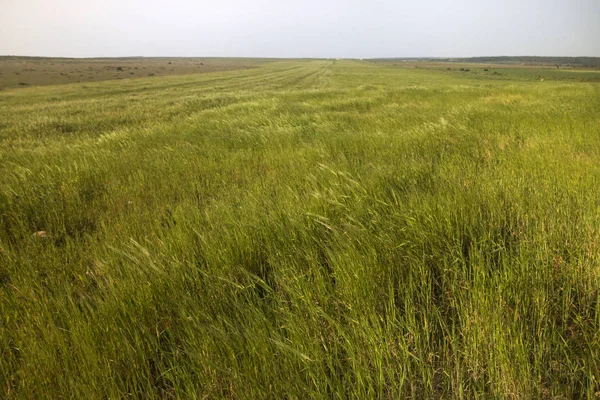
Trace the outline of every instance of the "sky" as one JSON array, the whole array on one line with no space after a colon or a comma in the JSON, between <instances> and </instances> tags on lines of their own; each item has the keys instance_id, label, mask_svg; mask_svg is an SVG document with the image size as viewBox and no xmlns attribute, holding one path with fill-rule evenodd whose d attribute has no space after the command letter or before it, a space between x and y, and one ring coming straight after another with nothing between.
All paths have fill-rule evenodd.
<instances>
[{"instance_id":1,"label":"sky","mask_svg":"<svg viewBox=\"0 0 600 400\"><path fill-rule=\"evenodd\" d=\"M287 0L0 0L0 55L83 57L160 56L187 57L305 57L326 58L429 57L454 57L516 55L559 56L600 56L600 0Z\"/></svg>"}]
</instances>

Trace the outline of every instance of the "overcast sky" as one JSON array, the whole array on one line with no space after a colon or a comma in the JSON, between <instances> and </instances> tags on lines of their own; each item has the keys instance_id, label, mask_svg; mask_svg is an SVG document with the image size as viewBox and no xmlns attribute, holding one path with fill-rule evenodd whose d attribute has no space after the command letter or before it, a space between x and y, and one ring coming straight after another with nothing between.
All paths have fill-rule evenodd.
<instances>
[{"instance_id":1,"label":"overcast sky","mask_svg":"<svg viewBox=\"0 0 600 400\"><path fill-rule=\"evenodd\" d=\"M431 57L509 55L576 56L600 56L600 0L231 0L0 0L0 55L65 56L72 57L111 56L230 56L253 57Z\"/></svg>"}]
</instances>

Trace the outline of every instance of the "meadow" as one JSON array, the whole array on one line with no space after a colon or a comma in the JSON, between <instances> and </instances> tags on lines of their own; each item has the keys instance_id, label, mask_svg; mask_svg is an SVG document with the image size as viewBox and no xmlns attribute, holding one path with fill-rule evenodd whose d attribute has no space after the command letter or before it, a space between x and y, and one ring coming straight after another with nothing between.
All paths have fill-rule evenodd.
<instances>
[{"instance_id":1,"label":"meadow","mask_svg":"<svg viewBox=\"0 0 600 400\"><path fill-rule=\"evenodd\" d=\"M0 56L0 90L8 88L76 83L95 82L111 80L120 80L144 77L194 74L255 68L270 61L266 59L224 58L153 58L139 57L117 58L58 58L36 57Z\"/></svg>"},{"instance_id":2,"label":"meadow","mask_svg":"<svg viewBox=\"0 0 600 400\"><path fill-rule=\"evenodd\" d=\"M82 398L199 399L596 398L600 393L600 72L555 72L544 69L508 69L498 76L480 66L467 73L445 67L419 68L350 60L272 61L254 69L0 90L0 397L8 399Z\"/></svg>"}]
</instances>

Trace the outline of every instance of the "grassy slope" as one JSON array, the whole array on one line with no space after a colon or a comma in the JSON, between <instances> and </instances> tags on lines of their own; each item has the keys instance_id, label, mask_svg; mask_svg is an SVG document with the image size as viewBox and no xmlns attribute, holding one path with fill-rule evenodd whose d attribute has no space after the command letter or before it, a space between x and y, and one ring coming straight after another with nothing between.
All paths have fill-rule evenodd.
<instances>
[{"instance_id":1,"label":"grassy slope","mask_svg":"<svg viewBox=\"0 0 600 400\"><path fill-rule=\"evenodd\" d=\"M440 71L404 69L354 62L272 63L258 69L211 74L4 91L0 95L0 392L6 398L165 398L297 398L500 397L591 397L600 390L599 270L600 84L589 83L489 80ZM47 231L47 238L31 236L36 231Z\"/></svg>"}]
</instances>

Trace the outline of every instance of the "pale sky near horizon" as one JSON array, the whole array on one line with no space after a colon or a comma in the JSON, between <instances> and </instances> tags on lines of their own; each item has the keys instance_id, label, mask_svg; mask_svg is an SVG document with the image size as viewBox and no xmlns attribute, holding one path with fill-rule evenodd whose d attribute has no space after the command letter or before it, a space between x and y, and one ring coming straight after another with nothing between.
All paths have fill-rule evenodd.
<instances>
[{"instance_id":1,"label":"pale sky near horizon","mask_svg":"<svg viewBox=\"0 0 600 400\"><path fill-rule=\"evenodd\" d=\"M0 55L84 57L161 56L315 57L341 57L364 58L387 57L453 57L515 55L561 56L600 56L600 0L414 0L410 1L368 0L215 0L0 0Z\"/></svg>"}]
</instances>

